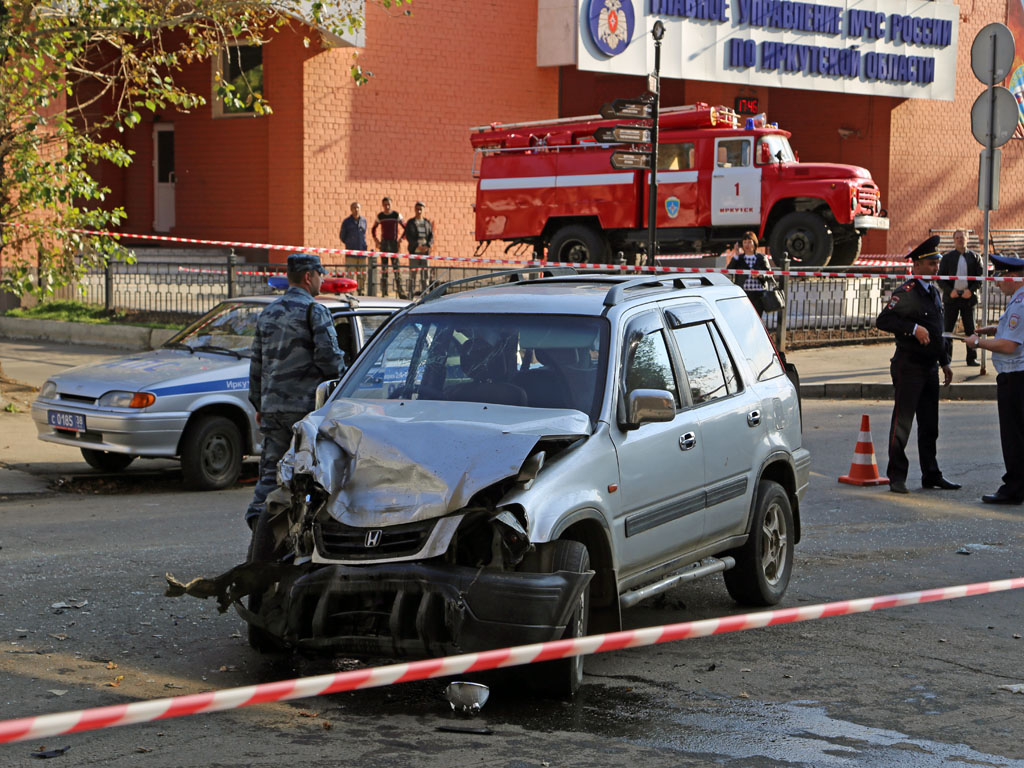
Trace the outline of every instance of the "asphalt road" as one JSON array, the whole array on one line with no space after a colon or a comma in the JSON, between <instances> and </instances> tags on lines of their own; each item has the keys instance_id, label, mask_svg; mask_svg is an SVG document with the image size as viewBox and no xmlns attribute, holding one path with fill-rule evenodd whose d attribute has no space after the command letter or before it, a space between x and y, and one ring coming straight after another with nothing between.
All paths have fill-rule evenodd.
<instances>
[{"instance_id":1,"label":"asphalt road","mask_svg":"<svg viewBox=\"0 0 1024 768\"><path fill-rule=\"evenodd\" d=\"M453 716L441 696L444 679L0 746L0 766L36 765L30 754L38 748L72 747L56 764L83 766L508 766L815 766L1024 766L1020 729L1024 698L998 687L1024 683L1024 591L1006 593L755 630L589 657L582 694L572 703L538 700L523 691L514 670L481 678L491 686L491 700L475 720ZM102 485L72 482L70 491L0 501L0 717L19 717L263 682L353 667L356 660L270 660L247 648L242 621L209 602L162 597L166 570L183 579L218 573L243 559L248 537L240 520L250 489L200 494L178 492L173 468L162 473L128 473L117 494L95 493ZM783 605L791 606L1009 577L1024 574L1024 508L983 506L978 497L995 488L1002 470L993 403L943 403L939 460L949 478L965 483L959 492L922 491L912 474L910 496L836 484L836 476L847 473L862 413L870 414L880 460L889 405L875 402L804 401L805 439L813 453L812 486L803 508L803 540L796 549L795 576ZM737 613L718 577L653 598L624 615L629 627L638 627ZM492 735L440 732L437 726L468 725L492 729Z\"/></svg>"}]
</instances>

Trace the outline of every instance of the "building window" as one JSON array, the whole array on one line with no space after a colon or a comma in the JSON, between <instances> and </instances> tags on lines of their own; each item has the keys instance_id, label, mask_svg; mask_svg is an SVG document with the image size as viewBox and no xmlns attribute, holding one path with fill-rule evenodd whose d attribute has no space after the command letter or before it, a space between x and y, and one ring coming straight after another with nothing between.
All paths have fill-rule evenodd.
<instances>
[{"instance_id":1,"label":"building window","mask_svg":"<svg viewBox=\"0 0 1024 768\"><path fill-rule=\"evenodd\" d=\"M254 115L262 112L256 108L256 101L264 95L262 49L259 45L240 44L228 46L214 62L213 104L215 117ZM227 87L227 93L222 95L221 90Z\"/></svg>"}]
</instances>

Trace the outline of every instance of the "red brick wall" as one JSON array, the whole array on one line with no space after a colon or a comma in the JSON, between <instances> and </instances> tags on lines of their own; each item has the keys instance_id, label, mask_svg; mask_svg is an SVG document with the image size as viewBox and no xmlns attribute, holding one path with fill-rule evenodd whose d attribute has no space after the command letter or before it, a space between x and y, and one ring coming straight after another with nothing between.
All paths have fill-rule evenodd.
<instances>
[{"instance_id":1,"label":"red brick wall","mask_svg":"<svg viewBox=\"0 0 1024 768\"><path fill-rule=\"evenodd\" d=\"M929 228L972 228L980 234L983 228L983 212L977 208L977 183L980 146L972 136L970 121L971 106L984 87L973 75L970 65L971 45L978 31L992 21L1006 22L1006 0L977 0L972 4L961 4L958 52L956 97L954 102L906 100L892 111L890 166L891 189L890 199L894 217L890 245L894 251L927 238ZM1012 140L1002 147L1000 207L989 216L992 228L1024 228L1024 140Z\"/></svg>"},{"instance_id":2,"label":"red brick wall","mask_svg":"<svg viewBox=\"0 0 1024 768\"><path fill-rule=\"evenodd\" d=\"M358 199L371 226L383 195L391 196L395 208L408 219L417 200L423 200L435 227L435 253L471 255L475 247L473 205L475 197L469 127L482 124L546 118L557 115L558 70L536 67L536 5L524 14L525 0L415 0L411 19L368 3L366 48L357 61L374 75L366 86L358 87L351 80L352 49L337 49L312 56L304 64L305 122L304 242L315 245L339 247L338 231L352 201Z\"/></svg>"}]
</instances>

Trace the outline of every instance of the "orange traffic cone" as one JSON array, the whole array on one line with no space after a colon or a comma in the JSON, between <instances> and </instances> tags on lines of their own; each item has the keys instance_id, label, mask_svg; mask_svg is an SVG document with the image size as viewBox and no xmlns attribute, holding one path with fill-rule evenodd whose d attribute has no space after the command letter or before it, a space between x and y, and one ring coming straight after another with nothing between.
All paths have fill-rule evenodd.
<instances>
[{"instance_id":1,"label":"orange traffic cone","mask_svg":"<svg viewBox=\"0 0 1024 768\"><path fill-rule=\"evenodd\" d=\"M849 474L838 478L839 482L861 486L872 486L885 484L889 482L888 478L879 477L869 423L869 418L866 414L862 416L860 432L854 453Z\"/></svg>"}]
</instances>

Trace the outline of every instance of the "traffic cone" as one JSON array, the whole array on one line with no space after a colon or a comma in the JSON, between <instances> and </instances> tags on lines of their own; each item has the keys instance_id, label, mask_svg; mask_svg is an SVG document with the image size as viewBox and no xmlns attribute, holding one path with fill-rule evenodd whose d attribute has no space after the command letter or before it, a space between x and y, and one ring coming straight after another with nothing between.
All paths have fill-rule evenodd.
<instances>
[{"instance_id":1,"label":"traffic cone","mask_svg":"<svg viewBox=\"0 0 1024 768\"><path fill-rule=\"evenodd\" d=\"M888 478L879 477L878 471L869 424L869 418L865 413L862 417L860 432L854 453L849 474L838 478L839 482L861 486L873 486L885 484L889 482Z\"/></svg>"}]
</instances>

